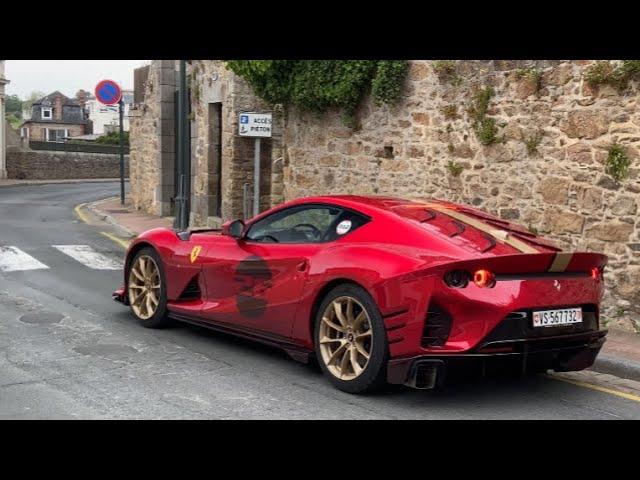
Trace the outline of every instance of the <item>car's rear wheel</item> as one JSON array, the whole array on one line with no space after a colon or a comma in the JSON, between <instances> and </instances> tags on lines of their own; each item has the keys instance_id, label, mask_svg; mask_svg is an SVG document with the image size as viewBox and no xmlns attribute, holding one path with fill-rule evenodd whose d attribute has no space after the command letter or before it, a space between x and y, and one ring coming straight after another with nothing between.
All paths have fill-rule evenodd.
<instances>
[{"instance_id":1,"label":"car's rear wheel","mask_svg":"<svg viewBox=\"0 0 640 480\"><path fill-rule=\"evenodd\" d=\"M319 307L315 324L315 343L316 355L323 372L337 388L350 393L362 393L372 391L385 385L388 356L388 344L382 318L374 301L364 289L356 285L346 284L337 287L327 294Z\"/></svg>"},{"instance_id":2,"label":"car's rear wheel","mask_svg":"<svg viewBox=\"0 0 640 480\"><path fill-rule=\"evenodd\" d=\"M128 272L127 287L127 293L130 307L133 314L143 326L151 328L163 328L171 323L167 315L166 300L166 289L165 278L161 260L156 251L149 247L145 247L135 254Z\"/></svg>"}]
</instances>

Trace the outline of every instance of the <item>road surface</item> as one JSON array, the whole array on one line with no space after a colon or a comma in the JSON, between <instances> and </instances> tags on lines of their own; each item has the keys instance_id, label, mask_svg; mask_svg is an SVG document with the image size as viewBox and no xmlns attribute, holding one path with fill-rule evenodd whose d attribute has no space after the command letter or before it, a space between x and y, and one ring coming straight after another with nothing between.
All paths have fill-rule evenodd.
<instances>
[{"instance_id":1,"label":"road surface","mask_svg":"<svg viewBox=\"0 0 640 480\"><path fill-rule=\"evenodd\" d=\"M148 330L138 325L123 306L111 301L111 293L121 282L122 247L101 234L107 227L86 225L74 215L73 208L78 204L119 194L117 183L22 186L0 188L0 418L32 418L329 419L640 419L640 398L632 395L624 397L544 376L512 380L481 380L467 384L452 385L440 392L410 390L404 387L369 396L353 396L333 389L316 367L296 363L278 350L188 325L165 330Z\"/></svg>"}]
</instances>

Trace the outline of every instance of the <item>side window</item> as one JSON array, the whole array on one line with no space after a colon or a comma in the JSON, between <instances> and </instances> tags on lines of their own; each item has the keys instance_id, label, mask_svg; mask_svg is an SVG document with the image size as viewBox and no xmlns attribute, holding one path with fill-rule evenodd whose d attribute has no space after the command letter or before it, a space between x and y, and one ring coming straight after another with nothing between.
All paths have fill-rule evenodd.
<instances>
[{"instance_id":1,"label":"side window","mask_svg":"<svg viewBox=\"0 0 640 480\"><path fill-rule=\"evenodd\" d=\"M247 234L247 239L254 241L278 243L313 243L322 242L329 228L342 210L336 207L324 206L301 206L288 209L269 216L257 222L251 226Z\"/></svg>"},{"instance_id":2,"label":"side window","mask_svg":"<svg viewBox=\"0 0 640 480\"><path fill-rule=\"evenodd\" d=\"M247 234L247 239L253 241L277 243L318 243L334 240L343 235L366 223L368 219L356 213L344 210L338 207L319 205L307 206L305 205L284 210L276 213L257 222L251 226Z\"/></svg>"}]
</instances>

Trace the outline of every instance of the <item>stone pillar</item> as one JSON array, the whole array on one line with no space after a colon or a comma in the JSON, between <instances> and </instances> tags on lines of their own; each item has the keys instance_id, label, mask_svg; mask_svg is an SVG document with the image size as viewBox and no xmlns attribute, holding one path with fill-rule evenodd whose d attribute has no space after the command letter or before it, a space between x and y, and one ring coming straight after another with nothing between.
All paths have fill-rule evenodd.
<instances>
[{"instance_id":1,"label":"stone pillar","mask_svg":"<svg viewBox=\"0 0 640 480\"><path fill-rule=\"evenodd\" d=\"M158 76L160 95L160 125L158 131L158 139L159 151L158 162L159 182L156 188L155 196L157 208L157 214L161 216L169 216L173 214L173 200L175 188L175 164L176 160L175 143L175 96L177 75L175 60L160 60Z\"/></svg>"},{"instance_id":2,"label":"stone pillar","mask_svg":"<svg viewBox=\"0 0 640 480\"><path fill-rule=\"evenodd\" d=\"M5 85L9 83L9 81L5 79L4 72L4 60L0 60L0 179L4 179L7 178L6 160L6 131L5 106Z\"/></svg>"}]
</instances>

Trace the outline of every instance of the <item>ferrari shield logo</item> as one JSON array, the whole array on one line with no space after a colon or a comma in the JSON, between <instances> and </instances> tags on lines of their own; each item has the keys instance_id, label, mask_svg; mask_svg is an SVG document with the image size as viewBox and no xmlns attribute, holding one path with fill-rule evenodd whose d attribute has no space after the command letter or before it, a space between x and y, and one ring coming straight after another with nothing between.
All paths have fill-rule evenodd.
<instances>
[{"instance_id":1,"label":"ferrari shield logo","mask_svg":"<svg viewBox=\"0 0 640 480\"><path fill-rule=\"evenodd\" d=\"M190 259L191 263L194 263L196 260L198 256L201 251L202 246L196 245L198 246L194 246L190 254Z\"/></svg>"}]
</instances>

